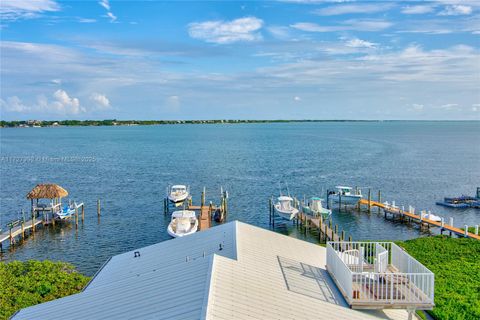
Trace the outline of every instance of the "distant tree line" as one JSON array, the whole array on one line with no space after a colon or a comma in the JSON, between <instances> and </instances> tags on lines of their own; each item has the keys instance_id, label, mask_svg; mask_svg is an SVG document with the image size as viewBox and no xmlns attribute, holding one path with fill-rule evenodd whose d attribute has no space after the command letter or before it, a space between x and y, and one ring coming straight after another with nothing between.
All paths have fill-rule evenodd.
<instances>
[{"instance_id":1,"label":"distant tree line","mask_svg":"<svg viewBox=\"0 0 480 320\"><path fill-rule=\"evenodd\" d=\"M377 121L375 120L279 120L233 120L229 119L223 120L125 120L107 119L105 120L60 120L56 121L36 120L12 121L0 121L0 127L23 127L38 126L42 127L51 126L101 126L130 125L156 125L179 124L227 124L250 123L278 123L301 122L362 122Z\"/></svg>"}]
</instances>

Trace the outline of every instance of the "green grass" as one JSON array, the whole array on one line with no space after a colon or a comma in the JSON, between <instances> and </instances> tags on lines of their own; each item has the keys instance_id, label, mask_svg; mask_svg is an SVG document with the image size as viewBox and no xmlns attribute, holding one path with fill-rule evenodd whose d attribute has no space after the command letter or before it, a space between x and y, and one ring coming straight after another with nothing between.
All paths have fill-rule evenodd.
<instances>
[{"instance_id":1,"label":"green grass","mask_svg":"<svg viewBox=\"0 0 480 320\"><path fill-rule=\"evenodd\" d=\"M432 271L435 275L435 308L431 311L427 312L436 319L480 319L480 241L472 239L460 238L452 238L445 236L437 236L433 237L420 238L396 243L407 250L407 252Z\"/></svg>"},{"instance_id":2,"label":"green grass","mask_svg":"<svg viewBox=\"0 0 480 320\"><path fill-rule=\"evenodd\" d=\"M18 310L26 307L55 299L76 293L82 290L89 280L89 278L75 271L74 267L68 263L47 261L36 261L33 260L25 262L15 261L8 263L0 263L0 319L7 319Z\"/></svg>"}]
</instances>

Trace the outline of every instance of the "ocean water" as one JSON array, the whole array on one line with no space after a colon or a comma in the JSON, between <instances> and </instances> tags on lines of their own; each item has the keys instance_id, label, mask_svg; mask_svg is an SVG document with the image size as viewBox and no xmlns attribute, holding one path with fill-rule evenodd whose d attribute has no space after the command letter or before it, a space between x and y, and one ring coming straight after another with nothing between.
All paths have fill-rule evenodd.
<instances>
[{"instance_id":1,"label":"ocean water","mask_svg":"<svg viewBox=\"0 0 480 320\"><path fill-rule=\"evenodd\" d=\"M56 182L69 191L69 198L86 203L85 222L77 231L71 226L43 229L14 250L4 250L1 260L49 259L70 261L81 271L91 276L111 255L170 239L166 231L170 217L163 215L163 200L168 184L190 184L195 203L199 202L202 187L207 187L207 199L219 203L221 185L230 192L228 221L238 220L269 229L268 199L279 194L279 182L286 181L291 194L298 196L325 196L326 190L338 184L363 187L364 196L370 187L374 200L380 188L383 200L395 200L398 205L413 205L417 210L426 209L446 218L453 217L455 226L480 224L480 209L448 209L434 204L445 196L473 195L480 182L480 122L341 122L337 123L298 123L211 125L188 125L96 127L22 128L0 129L0 224L5 231L7 222L18 218L22 208L28 212L30 203L24 196L38 183ZM420 231L417 226L386 221L374 209L371 214L350 211L333 213L333 221L355 240L392 239L406 239L433 234L436 230ZM304 236L290 223L274 227L277 232L315 242L312 236ZM96 199L102 200L102 217L97 220Z\"/></svg>"}]
</instances>

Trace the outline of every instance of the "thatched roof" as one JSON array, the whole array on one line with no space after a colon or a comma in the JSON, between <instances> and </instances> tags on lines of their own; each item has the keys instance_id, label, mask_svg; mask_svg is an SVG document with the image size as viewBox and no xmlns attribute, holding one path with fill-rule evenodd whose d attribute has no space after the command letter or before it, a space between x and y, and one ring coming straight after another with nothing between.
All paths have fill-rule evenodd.
<instances>
[{"instance_id":1,"label":"thatched roof","mask_svg":"<svg viewBox=\"0 0 480 320\"><path fill-rule=\"evenodd\" d=\"M39 199L43 198L46 199L50 199L64 197L68 195L68 193L65 189L58 185L54 184L39 184L33 188L27 195L27 199Z\"/></svg>"}]
</instances>

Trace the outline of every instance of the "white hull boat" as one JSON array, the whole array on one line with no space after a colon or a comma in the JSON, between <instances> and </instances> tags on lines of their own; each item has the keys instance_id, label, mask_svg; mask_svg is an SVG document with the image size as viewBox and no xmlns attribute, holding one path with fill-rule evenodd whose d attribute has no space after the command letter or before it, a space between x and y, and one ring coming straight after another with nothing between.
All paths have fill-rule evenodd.
<instances>
[{"instance_id":1,"label":"white hull boat","mask_svg":"<svg viewBox=\"0 0 480 320\"><path fill-rule=\"evenodd\" d=\"M198 228L198 220L194 211L184 210L179 211L172 212L172 218L170 223L168 226L167 231L169 235L175 238L180 237L186 236L192 234L196 232Z\"/></svg>"},{"instance_id":2,"label":"white hull boat","mask_svg":"<svg viewBox=\"0 0 480 320\"><path fill-rule=\"evenodd\" d=\"M308 206L304 206L302 211L306 214L311 215L317 217L321 216L323 220L326 220L330 218L332 213L331 209L324 208L322 204L323 199L316 197L312 197L314 198L311 198Z\"/></svg>"},{"instance_id":3,"label":"white hull boat","mask_svg":"<svg viewBox=\"0 0 480 320\"><path fill-rule=\"evenodd\" d=\"M183 202L189 197L189 194L187 186L183 185L175 185L170 188L167 197L169 201L175 203L175 204Z\"/></svg>"},{"instance_id":4,"label":"white hull boat","mask_svg":"<svg viewBox=\"0 0 480 320\"><path fill-rule=\"evenodd\" d=\"M360 191L357 191L357 193L352 193L352 188L350 187L338 186L335 188L338 190L329 192L328 197L329 202L330 200L336 203L340 203L346 205L356 205L362 198Z\"/></svg>"},{"instance_id":5,"label":"white hull boat","mask_svg":"<svg viewBox=\"0 0 480 320\"><path fill-rule=\"evenodd\" d=\"M291 197L285 196L281 196L277 198L278 202L274 204L274 209L277 215L278 215L283 219L287 220L291 220L295 218L298 214L299 210L292 206L293 199Z\"/></svg>"},{"instance_id":6,"label":"white hull boat","mask_svg":"<svg viewBox=\"0 0 480 320\"><path fill-rule=\"evenodd\" d=\"M60 220L65 220L71 218L75 213L75 204L67 204L62 208L59 209L61 210L54 212L54 214L53 215L55 219Z\"/></svg>"},{"instance_id":7,"label":"white hull boat","mask_svg":"<svg viewBox=\"0 0 480 320\"><path fill-rule=\"evenodd\" d=\"M439 216L433 214L429 211L428 213L422 212L422 215L424 219L433 220L431 221L441 222L442 220L443 219Z\"/></svg>"}]
</instances>

